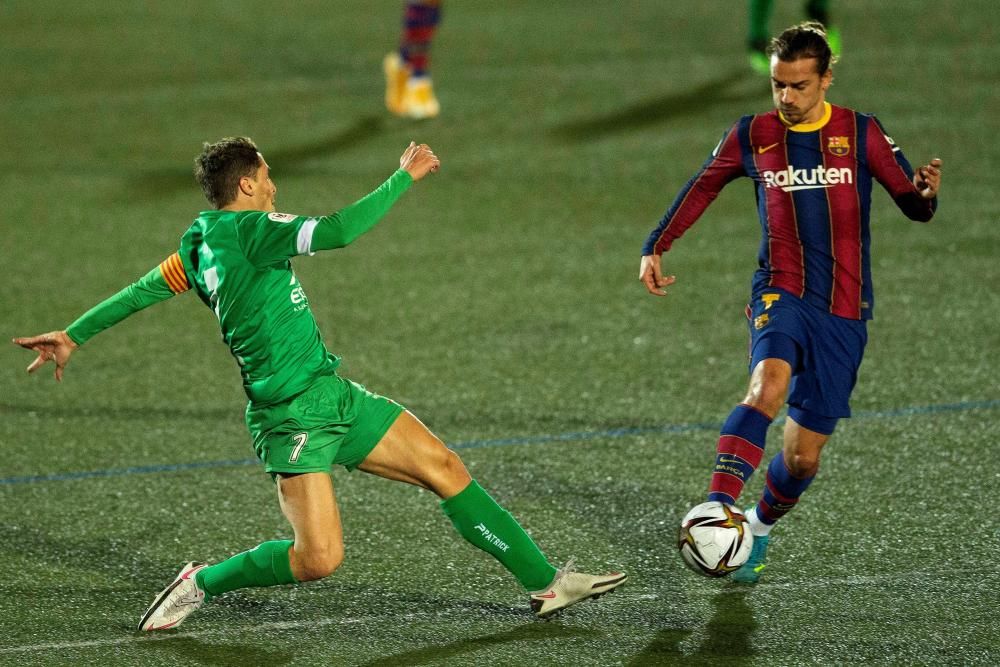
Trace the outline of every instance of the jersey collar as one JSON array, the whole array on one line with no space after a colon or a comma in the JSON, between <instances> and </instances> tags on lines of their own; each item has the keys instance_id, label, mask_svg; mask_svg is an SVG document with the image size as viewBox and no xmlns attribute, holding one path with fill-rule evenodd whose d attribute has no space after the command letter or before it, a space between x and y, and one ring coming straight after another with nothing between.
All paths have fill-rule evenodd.
<instances>
[{"instance_id":1,"label":"jersey collar","mask_svg":"<svg viewBox=\"0 0 1000 667\"><path fill-rule=\"evenodd\" d=\"M821 118L817 121L810 123L791 125L778 110L778 114L781 121L790 131L797 132L810 132L818 130L825 126L830 120L832 113L832 108L830 102L824 102L824 112Z\"/></svg>"}]
</instances>

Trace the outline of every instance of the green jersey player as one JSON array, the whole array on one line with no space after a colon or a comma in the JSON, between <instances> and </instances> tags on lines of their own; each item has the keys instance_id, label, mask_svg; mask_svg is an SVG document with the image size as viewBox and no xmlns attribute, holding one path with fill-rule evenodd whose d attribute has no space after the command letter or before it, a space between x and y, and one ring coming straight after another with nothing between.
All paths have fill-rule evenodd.
<instances>
[{"instance_id":1,"label":"green jersey player","mask_svg":"<svg viewBox=\"0 0 1000 667\"><path fill-rule=\"evenodd\" d=\"M530 607L542 618L573 604L605 593L626 582L624 573L596 576L553 567L514 518L471 478L461 459L402 406L336 374L339 359L326 349L304 293L292 269L291 258L346 246L373 226L412 184L439 168L439 160L427 145L410 144L400 158L400 168L374 192L330 216L308 217L275 212L275 190L266 161L249 138L228 138L206 146L196 161L195 175L214 210L202 212L181 239L179 250L142 278L85 313L65 330L13 341L39 354L27 369L30 373L52 360L59 382L72 352L96 334L144 308L192 289L217 317L224 339L239 365L248 402L246 420L258 458L275 481L281 509L293 528L294 540L269 541L213 565L191 561L156 598L139 623L141 631L174 628L206 600L237 588L298 583L328 577L343 560L342 526L329 471L333 463L429 489L441 497L441 507L464 539L498 559L530 594Z\"/></svg>"}]
</instances>

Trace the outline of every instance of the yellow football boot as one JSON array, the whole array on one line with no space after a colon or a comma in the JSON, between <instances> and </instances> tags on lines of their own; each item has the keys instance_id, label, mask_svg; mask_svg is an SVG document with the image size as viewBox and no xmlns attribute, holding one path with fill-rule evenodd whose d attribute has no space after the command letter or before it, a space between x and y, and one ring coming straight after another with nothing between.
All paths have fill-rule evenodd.
<instances>
[{"instance_id":1,"label":"yellow football boot","mask_svg":"<svg viewBox=\"0 0 1000 667\"><path fill-rule=\"evenodd\" d=\"M424 119L436 117L440 112L440 105L434 93L431 77L409 77L406 82L401 105L401 115L414 119Z\"/></svg>"},{"instance_id":2,"label":"yellow football boot","mask_svg":"<svg viewBox=\"0 0 1000 667\"><path fill-rule=\"evenodd\" d=\"M386 55L383 61L383 68L386 83L385 102L387 109L392 113L398 115L404 115L403 100L409 77L409 71L397 52L394 51Z\"/></svg>"}]
</instances>

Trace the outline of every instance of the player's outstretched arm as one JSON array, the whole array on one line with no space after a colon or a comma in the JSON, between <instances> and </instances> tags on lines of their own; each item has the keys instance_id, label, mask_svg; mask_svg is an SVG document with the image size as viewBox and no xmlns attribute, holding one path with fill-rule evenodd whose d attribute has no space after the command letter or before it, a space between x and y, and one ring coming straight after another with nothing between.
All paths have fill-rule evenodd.
<instances>
[{"instance_id":1,"label":"player's outstretched arm","mask_svg":"<svg viewBox=\"0 0 1000 667\"><path fill-rule=\"evenodd\" d=\"M55 331L35 336L14 338L12 343L35 352L39 355L27 368L27 373L33 373L49 361L53 361L55 365L55 379L61 382L64 368L67 364L72 353L78 346L68 335L65 331Z\"/></svg>"},{"instance_id":2,"label":"player's outstretched arm","mask_svg":"<svg viewBox=\"0 0 1000 667\"><path fill-rule=\"evenodd\" d=\"M296 247L301 255L304 247L310 254L317 251L345 247L375 226L409 187L414 182L439 169L440 161L427 144L410 143L399 160L400 168L378 188L361 199L329 216L319 218L307 239L297 235Z\"/></svg>"},{"instance_id":3,"label":"player's outstretched arm","mask_svg":"<svg viewBox=\"0 0 1000 667\"><path fill-rule=\"evenodd\" d=\"M939 158L933 158L929 163L918 168L914 174L913 181L914 185L924 199L932 199L937 196L941 182L941 174L942 160Z\"/></svg>"},{"instance_id":4,"label":"player's outstretched arm","mask_svg":"<svg viewBox=\"0 0 1000 667\"><path fill-rule=\"evenodd\" d=\"M70 325L67 329L29 337L13 338L14 343L38 353L38 357L26 368L31 374L50 360L56 363L55 377L57 381L62 381L63 371L73 351L98 333L114 325L139 311L190 289L179 255L175 253L137 281L90 309Z\"/></svg>"},{"instance_id":5,"label":"player's outstretched arm","mask_svg":"<svg viewBox=\"0 0 1000 667\"><path fill-rule=\"evenodd\" d=\"M661 269L661 261L662 255L644 255L641 260L639 279L645 286L648 292L657 296L666 296L667 294L663 288L670 286L675 282L675 276L662 276Z\"/></svg>"},{"instance_id":6,"label":"player's outstretched arm","mask_svg":"<svg viewBox=\"0 0 1000 667\"><path fill-rule=\"evenodd\" d=\"M409 145L400 158L400 168L408 172L414 181L418 181L428 174L437 172L440 167L440 161L427 144L417 144L411 141Z\"/></svg>"}]
</instances>

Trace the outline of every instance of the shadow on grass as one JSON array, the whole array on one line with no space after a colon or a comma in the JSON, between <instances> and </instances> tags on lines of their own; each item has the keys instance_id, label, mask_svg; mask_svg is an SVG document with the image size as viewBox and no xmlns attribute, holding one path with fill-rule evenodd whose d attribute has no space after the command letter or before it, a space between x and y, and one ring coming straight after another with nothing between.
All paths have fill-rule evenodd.
<instances>
[{"instance_id":1,"label":"shadow on grass","mask_svg":"<svg viewBox=\"0 0 1000 667\"><path fill-rule=\"evenodd\" d=\"M741 658L751 658L754 654L751 638L758 626L751 608L747 602L747 597L750 592L746 586L731 583L714 597L712 601L714 608L713 616L705 628L705 637L696 654L713 658L725 657L732 660L731 664L741 664Z\"/></svg>"},{"instance_id":2,"label":"shadow on grass","mask_svg":"<svg viewBox=\"0 0 1000 667\"><path fill-rule=\"evenodd\" d=\"M270 165L282 174L300 173L306 170L298 163L312 158L328 156L351 149L363 144L381 133L385 127L383 117L370 115L359 118L351 125L332 135L294 146L284 148L261 146L261 150ZM194 179L191 163L184 166L145 170L130 176L128 190L140 199L153 200L168 197L187 189L197 190L198 186Z\"/></svg>"},{"instance_id":3,"label":"shadow on grass","mask_svg":"<svg viewBox=\"0 0 1000 667\"><path fill-rule=\"evenodd\" d=\"M758 625L746 600L749 591L744 587L738 588L731 586L719 592L713 600L714 612L704 629L705 636L698 648L692 653L681 652L680 643L693 631L670 628L660 631L642 652L634 656L628 664L632 667L647 665L680 664L694 665L701 664L716 664L737 665L748 664L755 654L751 638Z\"/></svg>"},{"instance_id":4,"label":"shadow on grass","mask_svg":"<svg viewBox=\"0 0 1000 667\"><path fill-rule=\"evenodd\" d=\"M536 474L545 476L545 503L559 508L565 524L589 526L588 539L600 544L614 544L618 553L615 566L620 564L634 576L636 587L654 586L657 594L648 599L644 596L636 599L634 609L650 620L655 633L644 649L631 656L622 656L623 665L691 665L744 664L754 656L752 637L758 626L748 601L749 589L734 584L724 585L714 594L711 618L697 624L699 645L685 644L696 629L677 612L687 607L685 577L697 577L684 569L676 550L676 527L688 503L661 481L630 480L619 477L602 480L599 484L581 484L580 479L536 470ZM503 486L504 494L532 498L539 486L533 477L526 479L516 475L516 468ZM545 533L545 541L557 546L562 541L559 534ZM667 553L674 557L661 562L655 558ZM531 525L531 516L525 516L526 525Z\"/></svg>"},{"instance_id":5,"label":"shadow on grass","mask_svg":"<svg viewBox=\"0 0 1000 667\"><path fill-rule=\"evenodd\" d=\"M704 115L707 109L714 105L760 99L762 93L759 78L754 79L755 87L741 86L734 89L734 84L747 80L748 76L742 68L722 75L684 92L674 92L637 102L612 113L565 123L550 130L553 136L564 141L579 142L595 140L607 135L658 124L674 119Z\"/></svg>"},{"instance_id":6,"label":"shadow on grass","mask_svg":"<svg viewBox=\"0 0 1000 667\"><path fill-rule=\"evenodd\" d=\"M354 124L331 136L296 146L268 150L266 147L262 147L269 163L274 165L283 173L290 173L303 170L299 164L304 160L331 155L354 148L368 141L383 132L385 125L383 116L369 115L357 119Z\"/></svg>"},{"instance_id":7,"label":"shadow on grass","mask_svg":"<svg viewBox=\"0 0 1000 667\"><path fill-rule=\"evenodd\" d=\"M78 537L63 535L54 535L45 530L33 526L0 524L0 531L6 538L0 550L0 558L5 562L18 558L29 558L33 561L50 564L54 572L66 572L65 579L57 586L41 585L31 594L35 597L59 597L63 592L89 590L95 586L91 578L77 580L71 573L78 571L90 575L99 574L114 582L117 589L129 589L144 585L148 588L150 574L157 571L135 557L132 548L132 539L142 540L142 534L134 538L124 538L119 536L84 532ZM159 526L151 521L149 526L143 531L154 537ZM81 522L79 528L86 528Z\"/></svg>"},{"instance_id":8,"label":"shadow on grass","mask_svg":"<svg viewBox=\"0 0 1000 667\"><path fill-rule=\"evenodd\" d=\"M364 667L395 667L401 665L414 665L437 664L441 661L481 651L486 651L497 645L587 636L593 638L593 631L565 626L555 623L543 623L534 621L504 632L456 641L448 644L427 646L409 651L385 656L363 663ZM468 664L484 664L489 659L484 655L481 662L472 658L462 661Z\"/></svg>"},{"instance_id":9,"label":"shadow on grass","mask_svg":"<svg viewBox=\"0 0 1000 667\"><path fill-rule=\"evenodd\" d=\"M297 655L290 651L265 648L262 641L249 644L235 645L231 643L214 644L189 637L179 636L161 640L136 643L140 651L148 654L148 664L159 664L156 658L167 654L179 659L182 664L210 665L224 667L249 667L257 665L277 666L291 664Z\"/></svg>"}]
</instances>

